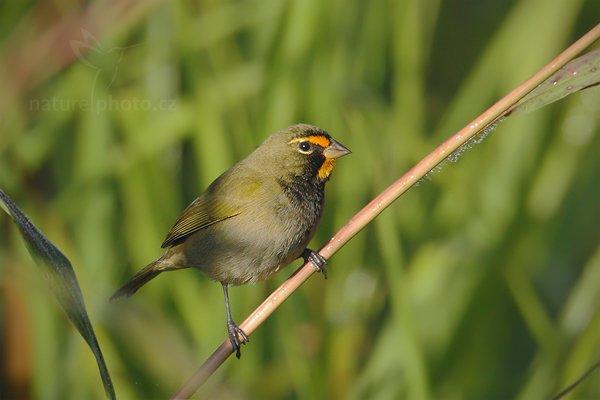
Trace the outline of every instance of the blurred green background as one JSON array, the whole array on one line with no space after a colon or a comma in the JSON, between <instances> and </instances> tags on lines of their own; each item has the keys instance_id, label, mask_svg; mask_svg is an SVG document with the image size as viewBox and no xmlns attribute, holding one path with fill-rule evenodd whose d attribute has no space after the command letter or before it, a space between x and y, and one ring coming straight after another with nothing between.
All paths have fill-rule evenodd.
<instances>
[{"instance_id":1,"label":"blurred green background","mask_svg":"<svg viewBox=\"0 0 600 400\"><path fill-rule=\"evenodd\" d=\"M110 295L126 278L161 254L160 243L182 209L221 172L255 148L270 132L300 121L320 125L354 152L339 162L328 187L326 213L312 245L317 249L360 208L445 139L534 72L599 21L600 3L596 0L314 1L60 1L0 2L0 185L73 263L120 399L166 398L176 390L227 336L221 287L192 269L163 275L127 301L107 302ZM508 118L484 141L407 193L330 260L328 281L315 276L287 301L252 337L240 361L230 358L198 393L199 398L240 399L545 399L577 378L600 357L600 92L597 87L533 113ZM0 215L1 398L100 399L105 396L92 354L60 310L7 215ZM297 262L270 282L231 290L234 315L239 322L297 267ZM600 398L598 371L571 395L573 399Z\"/></svg>"}]
</instances>

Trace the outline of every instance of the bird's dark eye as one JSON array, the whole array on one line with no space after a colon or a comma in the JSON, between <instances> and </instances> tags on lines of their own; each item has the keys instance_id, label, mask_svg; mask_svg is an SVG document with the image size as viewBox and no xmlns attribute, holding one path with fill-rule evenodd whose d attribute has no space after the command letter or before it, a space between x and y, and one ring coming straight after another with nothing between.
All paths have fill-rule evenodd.
<instances>
[{"instance_id":1,"label":"bird's dark eye","mask_svg":"<svg viewBox=\"0 0 600 400\"><path fill-rule=\"evenodd\" d=\"M299 141L298 147L299 151L303 153L308 154L312 152L312 148L311 144L307 141L301 141L300 143Z\"/></svg>"}]
</instances>

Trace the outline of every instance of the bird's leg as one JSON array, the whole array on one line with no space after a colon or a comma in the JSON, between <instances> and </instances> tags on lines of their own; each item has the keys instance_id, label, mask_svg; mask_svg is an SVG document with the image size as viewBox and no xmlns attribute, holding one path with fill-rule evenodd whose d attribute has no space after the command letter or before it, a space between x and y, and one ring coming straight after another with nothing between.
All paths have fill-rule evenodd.
<instances>
[{"instance_id":1,"label":"bird's leg","mask_svg":"<svg viewBox=\"0 0 600 400\"><path fill-rule=\"evenodd\" d=\"M327 271L325 268L326 262L327 264L327 259L320 254L308 248L306 248L301 255L305 262L306 263L310 261L318 272L322 273L325 279L327 279Z\"/></svg>"},{"instance_id":2,"label":"bird's leg","mask_svg":"<svg viewBox=\"0 0 600 400\"><path fill-rule=\"evenodd\" d=\"M227 322L228 336L234 350L237 358L239 359L241 356L240 345L249 342L249 338L243 330L237 326L232 317L228 292L228 285L222 283L225 300L226 309L227 317Z\"/></svg>"}]
</instances>

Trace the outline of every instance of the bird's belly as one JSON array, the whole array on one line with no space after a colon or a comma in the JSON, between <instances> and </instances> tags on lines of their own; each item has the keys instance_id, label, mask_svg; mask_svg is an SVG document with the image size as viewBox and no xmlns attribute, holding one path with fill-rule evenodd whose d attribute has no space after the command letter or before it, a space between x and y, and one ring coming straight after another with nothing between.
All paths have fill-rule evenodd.
<instances>
[{"instance_id":1,"label":"bird's belly","mask_svg":"<svg viewBox=\"0 0 600 400\"><path fill-rule=\"evenodd\" d=\"M254 220L249 218L245 221L237 218L232 218L192 234L182 245L186 266L198 268L211 278L222 283L237 285L265 280L300 256L311 236L313 230L304 228L298 224L265 224L265 221ZM280 226L294 225L286 230Z\"/></svg>"}]
</instances>

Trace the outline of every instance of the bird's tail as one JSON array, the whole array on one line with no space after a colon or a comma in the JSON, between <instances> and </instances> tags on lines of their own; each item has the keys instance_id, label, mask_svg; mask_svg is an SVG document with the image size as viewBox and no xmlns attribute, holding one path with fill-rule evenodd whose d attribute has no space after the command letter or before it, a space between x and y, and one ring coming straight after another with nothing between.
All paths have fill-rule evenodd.
<instances>
[{"instance_id":1,"label":"bird's tail","mask_svg":"<svg viewBox=\"0 0 600 400\"><path fill-rule=\"evenodd\" d=\"M110 301L124 296L129 297L132 295L145 284L157 276L162 272L174 269L170 262L166 261L161 257L148 265L130 279L110 297Z\"/></svg>"}]
</instances>

